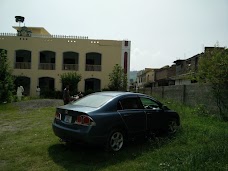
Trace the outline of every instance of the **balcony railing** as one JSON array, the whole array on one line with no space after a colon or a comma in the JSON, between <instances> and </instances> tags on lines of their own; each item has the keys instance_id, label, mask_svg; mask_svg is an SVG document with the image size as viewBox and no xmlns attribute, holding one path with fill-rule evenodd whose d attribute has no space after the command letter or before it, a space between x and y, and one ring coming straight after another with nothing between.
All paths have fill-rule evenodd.
<instances>
[{"instance_id":1,"label":"balcony railing","mask_svg":"<svg viewBox=\"0 0 228 171\"><path fill-rule=\"evenodd\" d=\"M39 65L39 69L44 70L55 70L55 64L53 63L40 63Z\"/></svg>"},{"instance_id":2,"label":"balcony railing","mask_svg":"<svg viewBox=\"0 0 228 171\"><path fill-rule=\"evenodd\" d=\"M62 35L48 35L34 34L32 33L30 37L34 37L45 38L57 38L72 39L88 39L88 36L76 36ZM18 34L16 33L0 33L0 36L18 36ZM20 35L19 37L21 37Z\"/></svg>"},{"instance_id":3,"label":"balcony railing","mask_svg":"<svg viewBox=\"0 0 228 171\"><path fill-rule=\"evenodd\" d=\"M15 65L15 69L31 69L31 62L16 62Z\"/></svg>"},{"instance_id":4,"label":"balcony railing","mask_svg":"<svg viewBox=\"0 0 228 171\"><path fill-rule=\"evenodd\" d=\"M63 70L73 70L78 71L78 64L63 64Z\"/></svg>"},{"instance_id":5,"label":"balcony railing","mask_svg":"<svg viewBox=\"0 0 228 171\"><path fill-rule=\"evenodd\" d=\"M101 65L86 65L86 71L101 71Z\"/></svg>"}]
</instances>

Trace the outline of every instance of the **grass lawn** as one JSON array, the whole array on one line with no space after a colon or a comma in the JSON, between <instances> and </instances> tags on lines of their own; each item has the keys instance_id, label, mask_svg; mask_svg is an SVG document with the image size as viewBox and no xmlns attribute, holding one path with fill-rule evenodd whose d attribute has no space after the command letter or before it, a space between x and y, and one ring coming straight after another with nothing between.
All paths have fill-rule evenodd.
<instances>
[{"instance_id":1,"label":"grass lawn","mask_svg":"<svg viewBox=\"0 0 228 171\"><path fill-rule=\"evenodd\" d=\"M183 106L170 103L169 107L179 112L181 119L182 127L174 138L160 137L144 142L134 142L127 145L119 153L107 153L101 148L97 147L81 146L77 145L69 147L59 142L59 140L53 133L51 126L55 111L54 107L37 108L26 110L21 109L11 104L4 104L0 105L0 171L15 170L51 170L55 171L62 170L74 170L79 171L83 170L122 171L134 171L149 170L153 171L166 170L185 170L189 171L204 170L221 170L228 171L228 123L216 119L212 117L199 116L193 113L193 109Z\"/></svg>"}]
</instances>

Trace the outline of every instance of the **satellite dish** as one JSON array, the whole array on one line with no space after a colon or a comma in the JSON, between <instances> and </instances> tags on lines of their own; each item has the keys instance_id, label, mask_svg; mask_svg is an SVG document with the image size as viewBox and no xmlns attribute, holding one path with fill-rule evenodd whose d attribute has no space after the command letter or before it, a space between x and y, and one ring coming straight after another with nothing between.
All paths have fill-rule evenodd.
<instances>
[{"instance_id":1,"label":"satellite dish","mask_svg":"<svg viewBox=\"0 0 228 171\"><path fill-rule=\"evenodd\" d=\"M16 22L19 22L19 27L21 22L22 24L24 21L24 17L22 16L15 16Z\"/></svg>"}]
</instances>

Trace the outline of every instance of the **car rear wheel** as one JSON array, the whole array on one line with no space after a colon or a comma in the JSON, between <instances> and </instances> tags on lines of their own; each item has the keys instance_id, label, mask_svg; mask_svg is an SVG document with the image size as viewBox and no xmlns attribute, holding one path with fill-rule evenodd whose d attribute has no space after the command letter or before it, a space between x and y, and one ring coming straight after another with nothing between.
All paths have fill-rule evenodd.
<instances>
[{"instance_id":1,"label":"car rear wheel","mask_svg":"<svg viewBox=\"0 0 228 171\"><path fill-rule=\"evenodd\" d=\"M123 146L124 140L124 136L123 132L119 130L116 130L111 132L107 142L107 150L110 151L114 151L116 152L120 150Z\"/></svg>"},{"instance_id":2,"label":"car rear wheel","mask_svg":"<svg viewBox=\"0 0 228 171\"><path fill-rule=\"evenodd\" d=\"M177 119L176 121L176 119L170 119L168 123L168 127L167 131L169 135L172 135L176 133L178 129Z\"/></svg>"}]
</instances>

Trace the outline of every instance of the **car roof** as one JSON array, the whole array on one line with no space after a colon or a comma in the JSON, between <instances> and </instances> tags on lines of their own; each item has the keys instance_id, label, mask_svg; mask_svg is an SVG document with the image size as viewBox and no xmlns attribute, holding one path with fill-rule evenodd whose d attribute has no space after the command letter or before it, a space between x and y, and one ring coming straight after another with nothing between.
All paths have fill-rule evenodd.
<instances>
[{"instance_id":1,"label":"car roof","mask_svg":"<svg viewBox=\"0 0 228 171\"><path fill-rule=\"evenodd\" d=\"M100 92L92 93L94 94L111 96L114 98L126 95L136 95L150 98L160 103L158 100L151 96L145 94L132 92L117 91L104 91Z\"/></svg>"},{"instance_id":2,"label":"car roof","mask_svg":"<svg viewBox=\"0 0 228 171\"><path fill-rule=\"evenodd\" d=\"M100 92L93 93L95 94L104 95L115 97L125 95L144 95L144 94L129 92L115 91L104 91Z\"/></svg>"}]
</instances>

